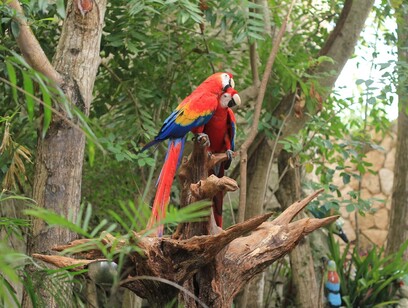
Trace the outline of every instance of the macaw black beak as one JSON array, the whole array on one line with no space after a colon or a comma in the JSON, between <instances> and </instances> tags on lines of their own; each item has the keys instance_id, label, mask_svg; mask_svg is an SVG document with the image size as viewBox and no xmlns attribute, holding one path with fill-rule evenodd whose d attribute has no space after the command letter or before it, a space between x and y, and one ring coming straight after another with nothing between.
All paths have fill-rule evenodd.
<instances>
[{"instance_id":1,"label":"macaw black beak","mask_svg":"<svg viewBox=\"0 0 408 308\"><path fill-rule=\"evenodd\" d=\"M238 94L234 94L231 100L229 101L228 106L229 108L230 106L230 108L241 104L241 100L239 95Z\"/></svg>"}]
</instances>

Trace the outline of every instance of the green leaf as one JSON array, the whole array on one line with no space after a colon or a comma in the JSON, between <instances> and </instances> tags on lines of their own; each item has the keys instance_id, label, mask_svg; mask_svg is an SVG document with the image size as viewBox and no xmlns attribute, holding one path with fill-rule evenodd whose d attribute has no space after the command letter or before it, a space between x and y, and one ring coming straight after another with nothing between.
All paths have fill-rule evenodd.
<instances>
[{"instance_id":1,"label":"green leaf","mask_svg":"<svg viewBox=\"0 0 408 308\"><path fill-rule=\"evenodd\" d=\"M6 65L8 74L9 80L13 85L11 88L12 92L12 96L14 101L17 102L17 91L16 87L17 85L17 81L16 72L13 66L10 62L6 61Z\"/></svg>"},{"instance_id":2,"label":"green leaf","mask_svg":"<svg viewBox=\"0 0 408 308\"><path fill-rule=\"evenodd\" d=\"M24 210L24 214L32 216L39 218L43 220L50 225L53 226L57 225L61 227L64 227L70 230L83 236L88 238L90 237L88 233L80 227L77 225L68 220L64 217L59 215L54 212L46 210L45 209L36 207L32 209Z\"/></svg>"},{"instance_id":3,"label":"green leaf","mask_svg":"<svg viewBox=\"0 0 408 308\"><path fill-rule=\"evenodd\" d=\"M103 219L94 229L91 233L90 235L92 239L93 238L102 230L102 229L106 224L107 226L108 221L105 219ZM112 225L111 226L111 227L114 226L115 229L116 227L116 225L114 224ZM111 232L109 231L105 230L108 232Z\"/></svg>"},{"instance_id":4,"label":"green leaf","mask_svg":"<svg viewBox=\"0 0 408 308\"><path fill-rule=\"evenodd\" d=\"M355 208L354 204L351 203L346 206L346 211L349 212L349 213L354 211L355 209Z\"/></svg>"},{"instance_id":5,"label":"green leaf","mask_svg":"<svg viewBox=\"0 0 408 308\"><path fill-rule=\"evenodd\" d=\"M66 15L65 8L64 0L58 0L56 1L57 11L58 15L62 18L65 19Z\"/></svg>"},{"instance_id":6,"label":"green leaf","mask_svg":"<svg viewBox=\"0 0 408 308\"><path fill-rule=\"evenodd\" d=\"M52 116L51 106L52 106L51 98L47 88L46 88L42 85L40 86L41 90L43 99L44 107L43 127L42 132L42 138L44 138L51 122Z\"/></svg>"},{"instance_id":7,"label":"green leaf","mask_svg":"<svg viewBox=\"0 0 408 308\"><path fill-rule=\"evenodd\" d=\"M309 163L305 163L305 169L306 173L311 173L313 170L314 169L314 165L312 163L308 162Z\"/></svg>"},{"instance_id":8,"label":"green leaf","mask_svg":"<svg viewBox=\"0 0 408 308\"><path fill-rule=\"evenodd\" d=\"M35 105L33 97L34 93L33 83L31 78L27 73L23 71L23 82L24 90L28 93L25 93L26 102L27 106L27 111L30 121L32 121L34 116L34 107Z\"/></svg>"},{"instance_id":9,"label":"green leaf","mask_svg":"<svg viewBox=\"0 0 408 308\"><path fill-rule=\"evenodd\" d=\"M90 140L88 140L88 153L89 163L91 167L93 166L95 158L95 143Z\"/></svg>"},{"instance_id":10,"label":"green leaf","mask_svg":"<svg viewBox=\"0 0 408 308\"><path fill-rule=\"evenodd\" d=\"M388 62L386 63L379 63L378 65L380 66L380 70L382 70L389 67L391 64L392 63Z\"/></svg>"},{"instance_id":11,"label":"green leaf","mask_svg":"<svg viewBox=\"0 0 408 308\"><path fill-rule=\"evenodd\" d=\"M248 1L247 6L248 8L262 10L264 9L262 5L254 2Z\"/></svg>"},{"instance_id":12,"label":"green leaf","mask_svg":"<svg viewBox=\"0 0 408 308\"><path fill-rule=\"evenodd\" d=\"M332 63L334 64L335 62L331 57L325 56L322 56L318 57L317 61L318 63L327 62Z\"/></svg>"},{"instance_id":13,"label":"green leaf","mask_svg":"<svg viewBox=\"0 0 408 308\"><path fill-rule=\"evenodd\" d=\"M88 204L86 208L85 216L83 222L82 229L86 231L87 231L89 224L89 222L91 218L92 212L92 208L91 204Z\"/></svg>"},{"instance_id":14,"label":"green leaf","mask_svg":"<svg viewBox=\"0 0 408 308\"><path fill-rule=\"evenodd\" d=\"M370 97L367 101L368 104L372 104L372 105L376 103L376 98L374 97Z\"/></svg>"},{"instance_id":15,"label":"green leaf","mask_svg":"<svg viewBox=\"0 0 408 308\"><path fill-rule=\"evenodd\" d=\"M348 184L350 181L351 177L350 175L346 173L342 173L341 175L343 179L343 183L346 184Z\"/></svg>"},{"instance_id":16,"label":"green leaf","mask_svg":"<svg viewBox=\"0 0 408 308\"><path fill-rule=\"evenodd\" d=\"M8 295L13 299L15 307L21 307L19 303L19 301L16 295L17 292L15 290L11 284L5 278L0 275L0 285L4 286L8 293L4 294L6 292L0 292L0 297L2 297L4 295ZM6 305L7 303L7 298L6 300ZM0 289L1 291L1 286Z\"/></svg>"},{"instance_id":17,"label":"green leaf","mask_svg":"<svg viewBox=\"0 0 408 308\"><path fill-rule=\"evenodd\" d=\"M250 32L249 31L248 36L257 40L264 40L264 37L255 32Z\"/></svg>"},{"instance_id":18,"label":"green leaf","mask_svg":"<svg viewBox=\"0 0 408 308\"><path fill-rule=\"evenodd\" d=\"M19 36L20 30L19 24L14 20L12 20L11 25L11 29L14 36L16 39Z\"/></svg>"},{"instance_id":19,"label":"green leaf","mask_svg":"<svg viewBox=\"0 0 408 308\"><path fill-rule=\"evenodd\" d=\"M370 79L368 80L366 80L365 83L367 87L368 87L374 83L374 81Z\"/></svg>"}]
</instances>

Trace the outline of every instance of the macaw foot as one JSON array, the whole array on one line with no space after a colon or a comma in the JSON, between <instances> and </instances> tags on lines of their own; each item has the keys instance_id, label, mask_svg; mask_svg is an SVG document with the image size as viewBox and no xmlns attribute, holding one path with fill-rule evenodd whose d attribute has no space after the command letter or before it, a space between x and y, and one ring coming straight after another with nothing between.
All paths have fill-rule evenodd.
<instances>
[{"instance_id":1,"label":"macaw foot","mask_svg":"<svg viewBox=\"0 0 408 308\"><path fill-rule=\"evenodd\" d=\"M208 135L204 133L200 133L196 135L196 139L199 144L203 147L209 147L210 145L210 141Z\"/></svg>"},{"instance_id":2,"label":"macaw foot","mask_svg":"<svg viewBox=\"0 0 408 308\"><path fill-rule=\"evenodd\" d=\"M232 161L233 155L234 152L232 150L228 150L227 149L226 154L228 158L227 162L226 160L224 164L224 169L227 170L230 166Z\"/></svg>"},{"instance_id":3,"label":"macaw foot","mask_svg":"<svg viewBox=\"0 0 408 308\"><path fill-rule=\"evenodd\" d=\"M227 150L226 153L227 156L229 161L231 161L233 157L233 153L235 153L231 150Z\"/></svg>"}]
</instances>

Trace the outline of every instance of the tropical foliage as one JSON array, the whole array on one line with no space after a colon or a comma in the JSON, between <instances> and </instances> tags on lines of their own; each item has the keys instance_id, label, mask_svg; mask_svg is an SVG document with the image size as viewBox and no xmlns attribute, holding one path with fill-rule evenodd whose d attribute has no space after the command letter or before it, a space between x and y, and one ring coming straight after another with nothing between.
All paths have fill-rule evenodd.
<instances>
[{"instance_id":1,"label":"tropical foliage","mask_svg":"<svg viewBox=\"0 0 408 308\"><path fill-rule=\"evenodd\" d=\"M48 225L61 225L87 238L96 238L95 243L100 243L100 231L114 232L120 240L130 242L132 230L142 229L148 216L146 207L158 172L154 162L162 160L163 151L139 153L141 146L153 138L163 120L171 111L197 84L214 71L227 70L234 73L238 90L245 89L252 84L249 45L256 45L261 76L276 31L282 25L288 1L242 1L134 0L109 2L101 46L101 64L94 89L92 107L89 118L67 100L62 90L30 67L19 53L15 41L20 29L13 19L16 13L0 1L0 117L0 180L3 191L0 195L0 207L11 197L24 201L24 217L0 217L0 231L25 239L30 216L42 218ZM334 172L340 169L344 184L353 178L360 179L365 172L370 172L370 166L363 160L367 147L377 148L367 130L385 131L389 124L384 106L391 103L390 94L395 91L392 85L396 77L394 70L385 72L378 92L370 76L365 80L356 80L361 90L358 97L345 98L339 93L330 96L319 115L318 80L324 76L313 74L316 64L332 59L317 56L340 14L342 2L330 1L302 2L293 10L289 31L280 48L268 86L259 128L274 143L284 122L273 116L273 111L285 94L300 88L304 96L305 110L311 119L301 133L279 142L303 165L306 172L314 172L319 178L319 183L308 184L313 188L324 187L327 193L318 200L323 205L337 210L344 205L349 212L370 210L370 200L361 199L358 191L348 193L353 197L346 203L339 203L340 192L332 182ZM53 118L66 114L66 120L86 133L88 146L83 175L82 195L83 207L76 221L33 207L33 201L27 199L31 194L33 182L33 163L36 157L36 138L43 138ZM60 25L65 15L64 1L24 0L23 4L28 21L49 59L53 56L60 31ZM349 305L363 301L361 287L367 289L381 301L385 301L384 291L391 282L387 277L396 277L395 268L385 265L390 259L378 259L376 250L363 259L354 253L352 263L358 274L370 267L379 269L369 277L358 276L342 288L351 295L343 300ZM24 282L33 302L38 303L31 280L24 276L24 264L37 264L30 257L16 251L3 249L11 238L7 236L0 241L0 297L4 304L18 304L11 282ZM377 36L391 44L395 43L395 34L384 29L385 18L392 10L387 1L381 1L373 11ZM239 121L238 144L244 140L253 116L252 102L247 102L237 112ZM197 219L205 214L203 204L180 211L172 208L168 223ZM44 273L66 282L73 278L64 271L50 271L42 269ZM347 113L352 108L360 108L362 117ZM358 173L348 172L349 163L357 165ZM393 68L395 63L381 63L381 69ZM176 187L173 192L173 203L177 204L178 192ZM337 255L338 269L345 262ZM263 3L268 3L269 17ZM105 250L107 259L114 258Z\"/></svg>"}]
</instances>

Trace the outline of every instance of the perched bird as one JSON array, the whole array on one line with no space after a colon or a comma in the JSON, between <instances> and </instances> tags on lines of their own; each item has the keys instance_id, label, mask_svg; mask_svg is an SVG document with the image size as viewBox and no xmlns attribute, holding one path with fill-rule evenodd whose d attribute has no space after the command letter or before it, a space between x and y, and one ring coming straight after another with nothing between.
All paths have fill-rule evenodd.
<instances>
[{"instance_id":1,"label":"perched bird","mask_svg":"<svg viewBox=\"0 0 408 308\"><path fill-rule=\"evenodd\" d=\"M308 206L307 208L315 218L325 218L332 215L336 215L335 214L332 210L328 208L323 205L324 206ZM347 236L344 232L342 228L344 221L340 218L328 226L327 229L332 232L338 236L346 243L350 242L349 241Z\"/></svg>"},{"instance_id":2,"label":"perched bird","mask_svg":"<svg viewBox=\"0 0 408 308\"><path fill-rule=\"evenodd\" d=\"M328 304L331 307L340 307L342 302L341 298L340 289L340 281L339 276L336 270L336 264L333 260L329 260L328 262L326 275L325 278L325 284L326 296Z\"/></svg>"},{"instance_id":3,"label":"perched bird","mask_svg":"<svg viewBox=\"0 0 408 308\"><path fill-rule=\"evenodd\" d=\"M156 137L142 148L143 151L169 138L168 147L164 163L156 185L157 189L153 204L152 213L147 228L151 228L159 221L165 218L166 209L169 202L172 183L178 166L182 156L185 140L187 133L192 130L196 134L198 140L206 136L203 132L205 123L206 125L217 109L221 99L222 94L230 88L234 88L235 84L231 73L215 73L209 77L194 90L189 96L184 99L164 122L159 132ZM157 236L163 236L163 224L157 228Z\"/></svg>"},{"instance_id":4,"label":"perched bird","mask_svg":"<svg viewBox=\"0 0 408 308\"><path fill-rule=\"evenodd\" d=\"M228 160L220 163L214 167L213 174L220 178L224 176L224 171L228 169L232 160L232 156L235 146L234 142L236 127L236 121L234 113L230 108L241 103L240 97L235 89L229 88L226 92L222 94L218 107L210 120L204 127L203 132L208 135L210 145L208 149L209 153L226 153L228 157ZM213 199L213 211L216 224L222 228L222 214L224 193L221 191L216 194Z\"/></svg>"}]
</instances>

